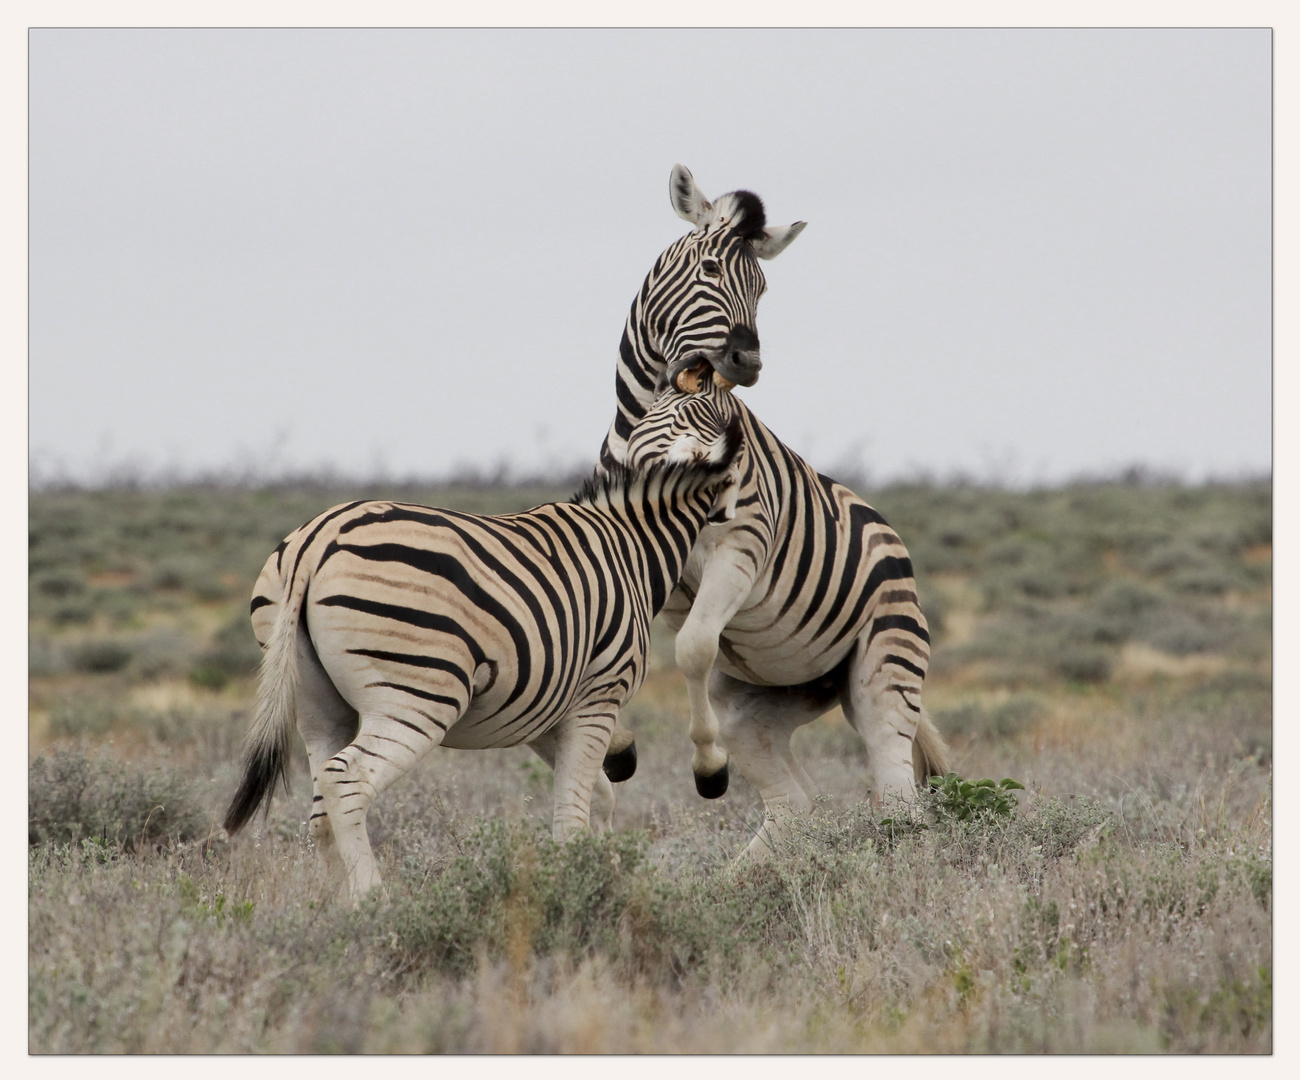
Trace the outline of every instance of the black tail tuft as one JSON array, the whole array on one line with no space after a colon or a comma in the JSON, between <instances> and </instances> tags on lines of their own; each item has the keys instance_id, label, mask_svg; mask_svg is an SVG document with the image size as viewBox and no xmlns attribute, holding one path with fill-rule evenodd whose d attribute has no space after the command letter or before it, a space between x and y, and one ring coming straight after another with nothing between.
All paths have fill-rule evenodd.
<instances>
[{"instance_id":1,"label":"black tail tuft","mask_svg":"<svg viewBox=\"0 0 1300 1080\"><path fill-rule=\"evenodd\" d=\"M246 760L243 778L226 814L223 824L228 833L232 835L238 832L265 803L269 811L269 801L277 781L282 782L287 793L288 788L287 761L277 745L266 748L250 754Z\"/></svg>"}]
</instances>

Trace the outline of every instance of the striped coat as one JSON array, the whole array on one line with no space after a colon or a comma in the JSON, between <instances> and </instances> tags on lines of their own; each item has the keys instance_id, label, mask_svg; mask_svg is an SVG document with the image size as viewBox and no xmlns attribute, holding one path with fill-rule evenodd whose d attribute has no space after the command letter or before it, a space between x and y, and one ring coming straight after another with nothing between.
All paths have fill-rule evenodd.
<instances>
[{"instance_id":1,"label":"striped coat","mask_svg":"<svg viewBox=\"0 0 1300 1080\"><path fill-rule=\"evenodd\" d=\"M605 464L671 460L675 436L665 433L674 422L703 423L712 409L717 423L738 417L747 441L736 466L731 521L706 529L692 553L681 582L663 612L677 632L677 661L687 680L695 752L692 765L700 793L713 798L726 791L728 755L763 796L769 818L749 848L755 856L766 851L779 827L779 811L810 811L817 789L790 750L792 732L839 703L868 748L868 786L877 801L888 793L911 798L926 775L947 771L946 748L920 703L921 687L929 661L929 640L908 554L901 540L876 511L849 490L816 472L769 431L742 403L721 391L756 382L761 367L755 309L765 286L757 261L779 255L804 226L767 227L762 202L749 192L734 192L710 203L696 187L689 171L677 165L669 182L672 205L695 228L658 258L632 306L621 343L616 378L616 413L600 455Z\"/></svg>"},{"instance_id":2,"label":"striped coat","mask_svg":"<svg viewBox=\"0 0 1300 1080\"><path fill-rule=\"evenodd\" d=\"M520 514L486 517L389 502L352 503L329 510L292 533L269 558L257 582L252 603L253 624L265 652L256 710L246 752L244 777L224 822L233 834L260 808L287 769L294 725L306 744L314 782L312 834L347 896L355 900L380 882L364 821L372 799L437 745L479 749L527 743L556 769L553 833L563 839L588 826L593 788L606 826L613 798L601 768L620 709L644 678L650 621L673 589L738 447L738 428L720 431L700 460L641 471L617 470L589 481L573 502L544 505Z\"/></svg>"}]
</instances>

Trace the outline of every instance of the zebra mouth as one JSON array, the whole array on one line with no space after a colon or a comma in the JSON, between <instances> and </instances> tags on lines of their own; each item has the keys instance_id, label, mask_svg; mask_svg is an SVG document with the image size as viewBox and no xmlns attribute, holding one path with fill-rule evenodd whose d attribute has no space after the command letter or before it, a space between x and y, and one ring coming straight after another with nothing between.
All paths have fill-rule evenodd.
<instances>
[{"instance_id":1,"label":"zebra mouth","mask_svg":"<svg viewBox=\"0 0 1300 1080\"><path fill-rule=\"evenodd\" d=\"M702 353L695 353L669 366L665 381L684 393L696 393L705 385L711 373L713 383L721 389L731 391L736 385L751 386L756 382L761 364L756 357L752 366L742 367L728 363L725 357L714 358Z\"/></svg>"},{"instance_id":2,"label":"zebra mouth","mask_svg":"<svg viewBox=\"0 0 1300 1080\"><path fill-rule=\"evenodd\" d=\"M680 371L673 384L678 391L685 393L692 394L700 392L707 384L711 374L713 384L720 389L726 391L731 391L736 384L711 368L709 363L705 362Z\"/></svg>"}]
</instances>

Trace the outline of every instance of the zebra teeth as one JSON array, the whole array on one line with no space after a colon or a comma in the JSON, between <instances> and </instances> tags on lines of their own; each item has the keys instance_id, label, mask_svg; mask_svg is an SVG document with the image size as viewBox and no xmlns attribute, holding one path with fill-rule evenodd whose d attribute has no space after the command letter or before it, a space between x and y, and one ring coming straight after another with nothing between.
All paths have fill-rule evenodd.
<instances>
[{"instance_id":1,"label":"zebra teeth","mask_svg":"<svg viewBox=\"0 0 1300 1080\"><path fill-rule=\"evenodd\" d=\"M720 372L714 371L713 376L714 385L719 389L728 392L732 391L737 384L726 378Z\"/></svg>"},{"instance_id":2,"label":"zebra teeth","mask_svg":"<svg viewBox=\"0 0 1300 1080\"><path fill-rule=\"evenodd\" d=\"M703 384L702 372L697 368L690 368L678 373L675 384L677 389L684 393L693 394L699 392Z\"/></svg>"}]
</instances>

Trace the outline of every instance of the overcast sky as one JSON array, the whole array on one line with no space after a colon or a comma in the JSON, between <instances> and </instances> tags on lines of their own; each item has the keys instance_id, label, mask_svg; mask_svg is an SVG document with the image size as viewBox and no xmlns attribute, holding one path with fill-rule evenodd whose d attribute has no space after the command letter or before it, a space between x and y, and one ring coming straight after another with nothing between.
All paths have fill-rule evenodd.
<instances>
[{"instance_id":1,"label":"overcast sky","mask_svg":"<svg viewBox=\"0 0 1300 1080\"><path fill-rule=\"evenodd\" d=\"M824 472L864 471L877 481L920 473L1043 483L1140 464L1194 479L1270 469L1270 36L1267 30L447 31L44 31L30 34L30 440L34 475L99 480L124 466L147 474L330 469L349 475L444 476L466 467L526 473L591 464L613 414L616 351L629 304L656 255L689 227L668 206L669 170L680 160L710 197L743 186L761 195L772 223L808 220L806 232L765 270L770 288L758 311L765 369L757 386L739 392L770 428Z\"/></svg>"}]
</instances>

